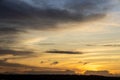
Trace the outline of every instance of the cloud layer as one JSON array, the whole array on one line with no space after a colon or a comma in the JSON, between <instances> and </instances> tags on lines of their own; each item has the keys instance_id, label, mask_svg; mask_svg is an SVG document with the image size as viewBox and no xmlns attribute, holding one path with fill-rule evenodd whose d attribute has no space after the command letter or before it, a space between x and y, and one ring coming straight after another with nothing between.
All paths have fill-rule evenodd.
<instances>
[{"instance_id":1,"label":"cloud layer","mask_svg":"<svg viewBox=\"0 0 120 80\"><path fill-rule=\"evenodd\" d=\"M18 29L22 30L30 28L34 29L35 27L43 30L44 29L52 29L57 28L57 25L60 24L68 22L81 22L89 20L99 19L105 17L107 13L106 11L109 7L108 3L110 2L107 0L90 0L92 1L84 0L77 1L69 0L64 0L64 2L58 5L60 6L57 6L56 3L58 2L59 4L59 1L53 1L45 0L46 1L40 0L33 1L29 0L20 0L16 1L12 0L11 1L7 0L2 0L0 4L0 13L1 11L0 15L2 22L0 24L2 26L4 26L4 33L6 29L6 33L9 26L10 32L17 31L18 31ZM37 4L40 6L35 6ZM52 3L54 4L49 4ZM12 25L10 26L8 25ZM1 29L3 29L2 27Z\"/></svg>"},{"instance_id":2,"label":"cloud layer","mask_svg":"<svg viewBox=\"0 0 120 80\"><path fill-rule=\"evenodd\" d=\"M81 23L89 21L94 21L105 18L109 11L111 7L110 3L111 3L112 0L89 0L91 1L85 0L61 0L63 1L57 0L20 0L14 1L16 0L0 0L0 36L0 47L8 47L8 48L19 42L21 40L23 40L23 37L19 36L23 34L23 33L27 33L27 31L32 30L44 31L53 30L60 30L66 28L58 25L72 23L77 23L75 22ZM70 29L72 27L67 26L67 28L69 28ZM77 26L72 26L75 27Z\"/></svg>"}]
</instances>

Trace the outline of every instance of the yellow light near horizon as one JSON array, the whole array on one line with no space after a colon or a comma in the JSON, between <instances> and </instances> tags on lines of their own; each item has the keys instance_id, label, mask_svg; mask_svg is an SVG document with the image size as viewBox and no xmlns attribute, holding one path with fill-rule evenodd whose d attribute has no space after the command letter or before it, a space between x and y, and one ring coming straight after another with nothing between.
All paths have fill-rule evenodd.
<instances>
[{"instance_id":1,"label":"yellow light near horizon","mask_svg":"<svg viewBox=\"0 0 120 80\"><path fill-rule=\"evenodd\" d=\"M90 64L92 65L87 65L83 68L86 70L89 70L96 71L100 70L100 66L102 65L96 65L92 64L94 65Z\"/></svg>"},{"instance_id":2,"label":"yellow light near horizon","mask_svg":"<svg viewBox=\"0 0 120 80\"><path fill-rule=\"evenodd\" d=\"M89 65L79 66L75 67L78 68L74 71L76 71L76 74L84 74L85 72L90 70L91 71L99 71L103 69L100 69L101 65L95 64L87 64Z\"/></svg>"}]
</instances>

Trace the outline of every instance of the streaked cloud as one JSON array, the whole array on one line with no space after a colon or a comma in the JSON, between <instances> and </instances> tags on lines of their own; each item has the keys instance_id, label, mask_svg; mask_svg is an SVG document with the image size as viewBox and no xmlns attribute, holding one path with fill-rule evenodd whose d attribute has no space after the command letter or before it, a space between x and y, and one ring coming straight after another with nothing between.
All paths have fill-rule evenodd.
<instances>
[{"instance_id":1,"label":"streaked cloud","mask_svg":"<svg viewBox=\"0 0 120 80\"><path fill-rule=\"evenodd\" d=\"M83 54L83 52L74 51L70 51L58 50L55 49L53 50L46 51L46 53L50 53L59 54Z\"/></svg>"},{"instance_id":2,"label":"streaked cloud","mask_svg":"<svg viewBox=\"0 0 120 80\"><path fill-rule=\"evenodd\" d=\"M120 47L120 44L100 44L96 45L88 44L85 46L98 46L111 47Z\"/></svg>"},{"instance_id":3,"label":"streaked cloud","mask_svg":"<svg viewBox=\"0 0 120 80\"><path fill-rule=\"evenodd\" d=\"M0 49L0 55L17 55L21 56L33 54L33 52L29 51L19 51L7 49Z\"/></svg>"}]
</instances>

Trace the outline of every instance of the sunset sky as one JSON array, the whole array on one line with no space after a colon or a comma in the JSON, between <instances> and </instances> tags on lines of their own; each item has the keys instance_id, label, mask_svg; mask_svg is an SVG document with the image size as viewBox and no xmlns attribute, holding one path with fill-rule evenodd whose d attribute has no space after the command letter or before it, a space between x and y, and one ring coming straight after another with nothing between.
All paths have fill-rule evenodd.
<instances>
[{"instance_id":1,"label":"sunset sky","mask_svg":"<svg viewBox=\"0 0 120 80\"><path fill-rule=\"evenodd\" d=\"M32 73L39 72L40 75L43 72L52 72L58 72L56 73L70 71L76 74L85 74L85 72L93 71L97 72L101 71L105 76L104 71L108 71L108 75L111 74L116 74L120 75L120 19L120 0L0 0L0 73L28 73Z\"/></svg>"}]
</instances>

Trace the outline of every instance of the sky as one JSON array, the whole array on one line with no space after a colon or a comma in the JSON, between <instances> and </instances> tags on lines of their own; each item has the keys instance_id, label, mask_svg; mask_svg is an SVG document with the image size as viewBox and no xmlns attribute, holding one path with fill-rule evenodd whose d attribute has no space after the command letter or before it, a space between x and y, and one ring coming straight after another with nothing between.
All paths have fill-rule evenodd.
<instances>
[{"instance_id":1,"label":"sky","mask_svg":"<svg viewBox=\"0 0 120 80\"><path fill-rule=\"evenodd\" d=\"M60 74L98 74L107 76L114 75L120 75L120 37L119 38L120 30L120 20L119 22L120 16L120 0L16 0L18 1L12 0L0 0L0 73L16 73L29 74L27 73L36 74Z\"/></svg>"}]
</instances>

